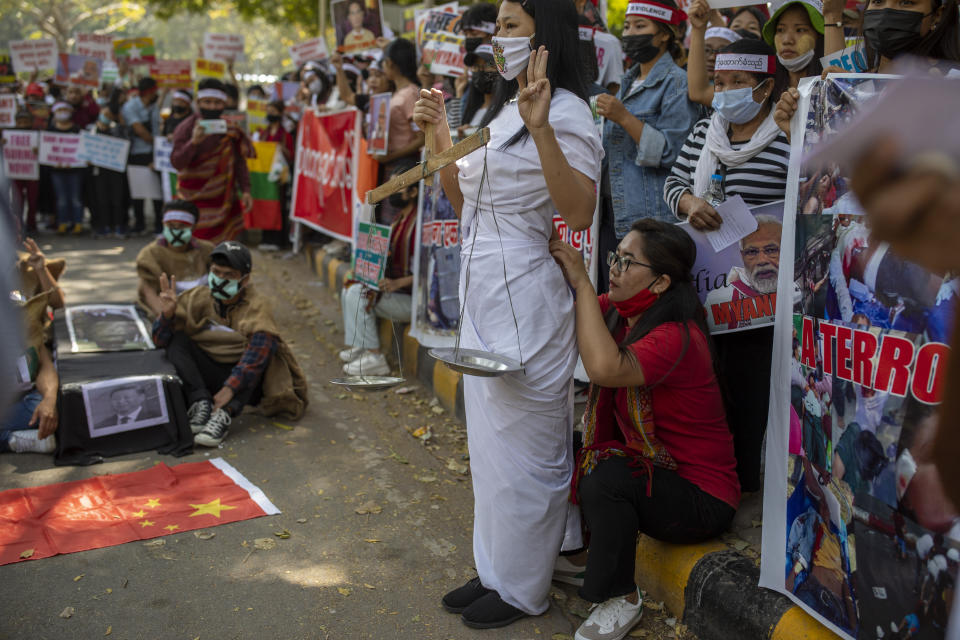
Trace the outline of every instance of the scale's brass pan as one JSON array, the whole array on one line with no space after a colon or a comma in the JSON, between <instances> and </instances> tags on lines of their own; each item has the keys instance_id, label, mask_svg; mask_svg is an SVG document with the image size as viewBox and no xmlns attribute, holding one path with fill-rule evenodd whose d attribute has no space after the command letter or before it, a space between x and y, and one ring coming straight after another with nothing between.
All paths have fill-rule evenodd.
<instances>
[{"instance_id":1,"label":"scale's brass pan","mask_svg":"<svg viewBox=\"0 0 960 640\"><path fill-rule=\"evenodd\" d=\"M386 376L349 376L329 380L333 384L344 387L351 391L357 391L372 392L385 390L405 382L405 378Z\"/></svg>"},{"instance_id":2,"label":"scale's brass pan","mask_svg":"<svg viewBox=\"0 0 960 640\"><path fill-rule=\"evenodd\" d=\"M509 373L522 371L523 367L519 362L503 355L478 350L449 348L436 348L429 351L430 356L444 363L450 368L463 374L484 377L497 377Z\"/></svg>"}]
</instances>

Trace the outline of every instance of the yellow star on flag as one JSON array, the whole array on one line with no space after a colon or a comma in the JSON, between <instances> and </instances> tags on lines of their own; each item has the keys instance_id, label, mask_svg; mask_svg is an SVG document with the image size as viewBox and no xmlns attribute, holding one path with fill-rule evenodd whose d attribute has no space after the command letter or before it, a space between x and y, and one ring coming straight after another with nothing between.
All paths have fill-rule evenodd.
<instances>
[{"instance_id":1,"label":"yellow star on flag","mask_svg":"<svg viewBox=\"0 0 960 640\"><path fill-rule=\"evenodd\" d=\"M142 509L132 514L133 517L140 518L144 517L147 513Z\"/></svg>"},{"instance_id":2,"label":"yellow star on flag","mask_svg":"<svg viewBox=\"0 0 960 640\"><path fill-rule=\"evenodd\" d=\"M221 516L221 511L236 509L236 506L225 505L221 505L219 497L210 502L205 504L190 504L191 507L198 510L188 516L191 517L207 514L220 518Z\"/></svg>"},{"instance_id":3,"label":"yellow star on flag","mask_svg":"<svg viewBox=\"0 0 960 640\"><path fill-rule=\"evenodd\" d=\"M163 528L172 532L180 528L180 526L175 524L170 524Z\"/></svg>"},{"instance_id":4,"label":"yellow star on flag","mask_svg":"<svg viewBox=\"0 0 960 640\"><path fill-rule=\"evenodd\" d=\"M145 506L149 508L155 508L160 506L160 503L158 499L155 499L151 498L151 500L150 498Z\"/></svg>"},{"instance_id":5,"label":"yellow star on flag","mask_svg":"<svg viewBox=\"0 0 960 640\"><path fill-rule=\"evenodd\" d=\"M139 523L141 527L155 526L154 525L156 524L153 522L148 520L144 520Z\"/></svg>"}]
</instances>

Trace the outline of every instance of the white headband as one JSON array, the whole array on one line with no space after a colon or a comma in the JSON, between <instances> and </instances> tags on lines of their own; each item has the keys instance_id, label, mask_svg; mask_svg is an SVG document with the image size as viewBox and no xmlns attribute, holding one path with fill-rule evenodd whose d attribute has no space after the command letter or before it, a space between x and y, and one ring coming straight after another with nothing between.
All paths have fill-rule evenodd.
<instances>
[{"instance_id":1,"label":"white headband","mask_svg":"<svg viewBox=\"0 0 960 640\"><path fill-rule=\"evenodd\" d=\"M199 90L197 94L197 99L210 98L218 99L227 102L228 100L227 94L225 92L218 89L207 88Z\"/></svg>"},{"instance_id":2,"label":"white headband","mask_svg":"<svg viewBox=\"0 0 960 640\"><path fill-rule=\"evenodd\" d=\"M190 95L182 91L177 90L172 93L172 99L180 99L188 102L192 102Z\"/></svg>"},{"instance_id":3,"label":"white headband","mask_svg":"<svg viewBox=\"0 0 960 640\"><path fill-rule=\"evenodd\" d=\"M742 37L731 29L724 27L712 27L706 30L704 38L707 39L714 38L718 38L726 40L730 43L740 40Z\"/></svg>"},{"instance_id":4,"label":"white headband","mask_svg":"<svg viewBox=\"0 0 960 640\"><path fill-rule=\"evenodd\" d=\"M721 53L717 55L714 67L714 71L744 71L753 73L770 74L774 74L776 70L776 57L762 54L732 53Z\"/></svg>"},{"instance_id":5,"label":"white headband","mask_svg":"<svg viewBox=\"0 0 960 640\"><path fill-rule=\"evenodd\" d=\"M496 33L496 25L493 23L484 21L471 25L463 27L465 29L469 29L486 33L492 35Z\"/></svg>"},{"instance_id":6,"label":"white headband","mask_svg":"<svg viewBox=\"0 0 960 640\"><path fill-rule=\"evenodd\" d=\"M192 213L182 210L177 210L169 210L163 213L163 217L162 219L164 223L174 221L182 222L190 225L194 225L196 221L195 217Z\"/></svg>"}]
</instances>

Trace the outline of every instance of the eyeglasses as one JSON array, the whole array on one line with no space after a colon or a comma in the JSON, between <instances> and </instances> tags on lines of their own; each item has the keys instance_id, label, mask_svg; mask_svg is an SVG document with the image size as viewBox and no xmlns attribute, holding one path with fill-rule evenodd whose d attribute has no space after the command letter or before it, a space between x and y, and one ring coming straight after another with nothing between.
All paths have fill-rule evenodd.
<instances>
[{"instance_id":1,"label":"eyeglasses","mask_svg":"<svg viewBox=\"0 0 960 640\"><path fill-rule=\"evenodd\" d=\"M654 270L651 265L626 258L619 255L614 251L609 251L607 255L607 263L610 268L616 267L619 272L624 273L626 272L630 265L634 264Z\"/></svg>"},{"instance_id":2,"label":"eyeglasses","mask_svg":"<svg viewBox=\"0 0 960 640\"><path fill-rule=\"evenodd\" d=\"M754 247L741 251L743 257L752 259L758 257L761 251L762 251L765 256L771 258L778 258L780 251L780 246L772 244L766 246L761 249Z\"/></svg>"}]
</instances>

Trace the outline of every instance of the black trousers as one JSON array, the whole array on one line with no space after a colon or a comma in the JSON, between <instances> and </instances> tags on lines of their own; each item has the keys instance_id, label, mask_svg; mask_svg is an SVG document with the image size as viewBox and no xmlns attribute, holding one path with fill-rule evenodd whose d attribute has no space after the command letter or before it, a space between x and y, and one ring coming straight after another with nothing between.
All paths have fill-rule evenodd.
<instances>
[{"instance_id":1,"label":"black trousers","mask_svg":"<svg viewBox=\"0 0 960 640\"><path fill-rule=\"evenodd\" d=\"M183 332L175 332L166 350L167 357L177 370L178 375L181 379L188 407L195 402L202 400L212 401L214 394L223 388L224 383L229 377L236 363L222 363L214 360ZM239 390L224 408L232 416L238 415L246 404L257 405L262 397L262 378L254 387Z\"/></svg>"},{"instance_id":2,"label":"black trousers","mask_svg":"<svg viewBox=\"0 0 960 640\"><path fill-rule=\"evenodd\" d=\"M126 174L102 168L95 167L91 176L93 196L90 208L91 212L92 224L94 231L101 231L109 229L124 233L127 229L128 214L126 207L126 196L128 188Z\"/></svg>"},{"instance_id":3,"label":"black trousers","mask_svg":"<svg viewBox=\"0 0 960 640\"><path fill-rule=\"evenodd\" d=\"M135 220L134 229L138 231L146 229L145 214L145 199L132 199L132 203ZM128 165L143 166L149 166L153 161L153 154L130 154L128 161ZM158 200L153 200L153 207L155 215L154 226L154 231L158 234L162 232L162 201Z\"/></svg>"},{"instance_id":4,"label":"black trousers","mask_svg":"<svg viewBox=\"0 0 960 640\"><path fill-rule=\"evenodd\" d=\"M639 532L661 541L684 544L697 543L717 536L728 528L735 514L734 507L710 495L672 471L653 466L651 493L647 495L649 477L642 467L631 467L628 458L612 457L598 463L592 472L580 480L579 493L581 512L590 533L589 553L584 582L578 593L585 600L597 603L633 592L637 588L634 579L637 537Z\"/></svg>"},{"instance_id":5,"label":"black trousers","mask_svg":"<svg viewBox=\"0 0 960 640\"><path fill-rule=\"evenodd\" d=\"M726 400L727 420L733 436L738 475L742 491L752 492L761 489L761 468L762 444L767 422L772 356L773 327L712 336L716 347L720 375L720 380Z\"/></svg>"}]
</instances>

